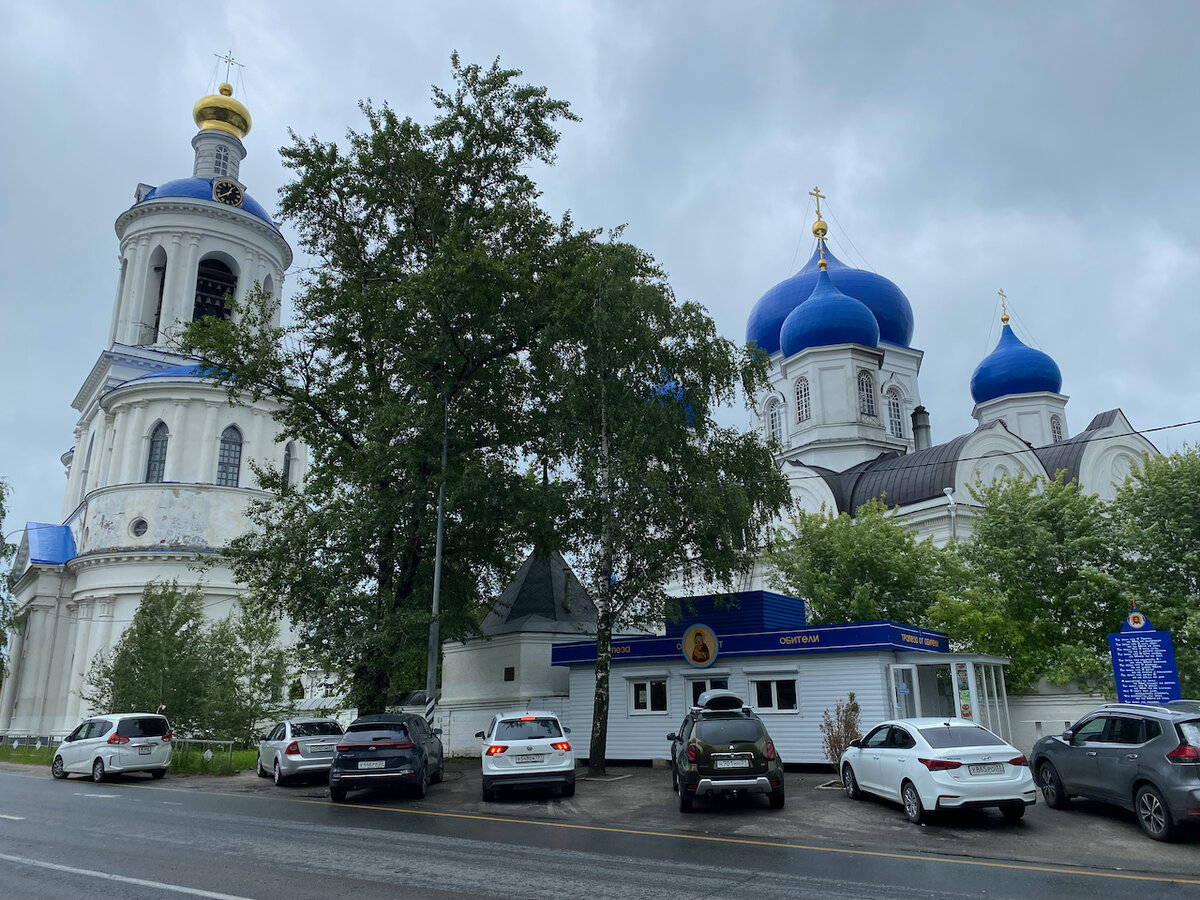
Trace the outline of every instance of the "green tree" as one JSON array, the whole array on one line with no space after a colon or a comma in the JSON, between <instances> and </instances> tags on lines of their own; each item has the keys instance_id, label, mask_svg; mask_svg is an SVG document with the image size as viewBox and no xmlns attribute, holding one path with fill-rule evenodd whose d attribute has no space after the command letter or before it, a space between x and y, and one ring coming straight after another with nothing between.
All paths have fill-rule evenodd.
<instances>
[{"instance_id":1,"label":"green tree","mask_svg":"<svg viewBox=\"0 0 1200 900\"><path fill-rule=\"evenodd\" d=\"M884 504L874 499L858 509L854 517L827 512L796 512L789 527L779 530L766 558L774 587L805 599L810 622L825 623L888 619L915 625L927 624L927 609L945 591L956 585L959 569L953 556L935 547L930 540L917 541L907 526L893 518Z\"/></svg>"},{"instance_id":2,"label":"green tree","mask_svg":"<svg viewBox=\"0 0 1200 900\"><path fill-rule=\"evenodd\" d=\"M1200 697L1200 451L1187 447L1170 455L1146 458L1140 471L1135 471L1118 491L1112 509L1119 528L1123 552L1121 570L1140 607L1157 630L1171 630L1183 696Z\"/></svg>"},{"instance_id":3,"label":"green tree","mask_svg":"<svg viewBox=\"0 0 1200 900\"><path fill-rule=\"evenodd\" d=\"M753 563L768 520L786 503L787 490L766 446L755 436L716 426L712 415L719 404L731 402L739 385L751 393L764 380L765 356L745 353L717 334L713 322L698 304L677 301L651 256L630 245L593 236L590 246L558 289L559 317L531 356L541 391L532 452L556 470L556 484L545 493L558 508L561 525L598 608L597 663L589 763L592 772L604 772L607 736L611 642L614 629L661 622L669 603L665 588L673 578L724 586Z\"/></svg>"},{"instance_id":4,"label":"green tree","mask_svg":"<svg viewBox=\"0 0 1200 900\"><path fill-rule=\"evenodd\" d=\"M566 103L550 98L544 88L518 83L516 70L462 64L452 57L453 90L433 89L436 117L430 126L399 116L389 107L362 103L366 130L349 132L345 146L294 135L282 158L297 177L281 190L281 211L319 265L303 279L296 300L296 327L270 327L275 308L260 292L230 323L205 319L189 327L183 347L211 364L234 398L272 396L281 402L279 429L306 442L312 457L304 491L283 491L250 507L255 530L232 542L225 554L238 578L295 622L309 652L350 677L350 701L363 712L379 711L396 693L422 684L429 633L439 484L445 483L446 507L440 619L443 637L464 637L478 622L480 606L512 571L539 501L522 468L530 408L526 355L553 317L565 261L587 240L573 233L569 219L555 222L541 208L530 168L553 162L558 120L575 120ZM279 484L278 472L262 472L259 483Z\"/></svg>"},{"instance_id":5,"label":"green tree","mask_svg":"<svg viewBox=\"0 0 1200 900\"><path fill-rule=\"evenodd\" d=\"M1054 480L1008 478L971 490L981 508L974 519L972 540L956 545L967 567L964 588L957 596L944 596L929 610L932 623L949 632L964 650L1011 657L1007 680L1013 692L1026 691L1043 678L1055 683L1077 683L1084 687L1111 690L1111 667L1106 634L1117 629L1128 610L1127 596L1112 567L1117 554L1116 534L1105 504L1060 475Z\"/></svg>"},{"instance_id":6,"label":"green tree","mask_svg":"<svg viewBox=\"0 0 1200 900\"><path fill-rule=\"evenodd\" d=\"M10 564L18 548L7 541L4 526L7 515L7 499L10 488L5 480L0 479L0 570L4 574L0 574L0 686L2 686L7 672L7 648L9 631L14 626L11 587L15 573L10 570Z\"/></svg>"}]
</instances>

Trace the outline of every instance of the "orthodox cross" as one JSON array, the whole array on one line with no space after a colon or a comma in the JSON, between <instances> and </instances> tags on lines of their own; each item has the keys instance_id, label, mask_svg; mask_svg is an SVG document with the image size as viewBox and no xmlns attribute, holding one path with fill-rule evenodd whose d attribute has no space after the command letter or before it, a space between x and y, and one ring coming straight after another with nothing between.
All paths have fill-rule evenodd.
<instances>
[{"instance_id":1,"label":"orthodox cross","mask_svg":"<svg viewBox=\"0 0 1200 900\"><path fill-rule=\"evenodd\" d=\"M1002 305L1002 315L1001 319L1003 324L1007 325L1010 317L1008 316L1006 308L1006 295L1002 288L998 292Z\"/></svg>"},{"instance_id":2,"label":"orthodox cross","mask_svg":"<svg viewBox=\"0 0 1200 900\"><path fill-rule=\"evenodd\" d=\"M820 200L825 199L825 195L821 194L818 187L814 187L812 191L808 192L810 196L814 197L816 201L816 214L818 219L820 219Z\"/></svg>"},{"instance_id":3,"label":"orthodox cross","mask_svg":"<svg viewBox=\"0 0 1200 900\"><path fill-rule=\"evenodd\" d=\"M224 57L219 54L214 54L218 59L226 63L226 77L225 81L228 82L232 65L233 66L244 67L244 64L236 62L232 56L232 52L230 49Z\"/></svg>"}]
</instances>

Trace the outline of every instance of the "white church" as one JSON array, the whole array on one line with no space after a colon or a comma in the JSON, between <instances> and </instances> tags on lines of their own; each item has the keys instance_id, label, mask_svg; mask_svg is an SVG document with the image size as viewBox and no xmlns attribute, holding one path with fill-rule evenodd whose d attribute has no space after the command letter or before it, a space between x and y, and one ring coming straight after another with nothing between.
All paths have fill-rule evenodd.
<instances>
[{"instance_id":1,"label":"white church","mask_svg":"<svg viewBox=\"0 0 1200 900\"><path fill-rule=\"evenodd\" d=\"M210 555L248 528L247 503L264 492L249 467L251 461L274 465L293 484L303 481L308 450L298 441L279 441L272 400L234 406L191 360L172 352L172 339L182 324L205 316L230 317L226 296L240 300L258 284L278 300L293 253L273 219L238 178L252 118L227 85L195 103L192 175L154 186L138 184L133 205L116 218L120 262L109 340L71 403L79 414L72 448L62 456L68 480L58 523L27 523L15 564L15 601L23 623L10 637L9 667L0 696L0 735L63 734L87 714L79 692L89 666L98 652L110 650L130 623L148 580L176 579L181 585L203 584L205 612L216 619L229 614L239 589L227 567L195 570L198 555Z\"/></svg>"}]
</instances>

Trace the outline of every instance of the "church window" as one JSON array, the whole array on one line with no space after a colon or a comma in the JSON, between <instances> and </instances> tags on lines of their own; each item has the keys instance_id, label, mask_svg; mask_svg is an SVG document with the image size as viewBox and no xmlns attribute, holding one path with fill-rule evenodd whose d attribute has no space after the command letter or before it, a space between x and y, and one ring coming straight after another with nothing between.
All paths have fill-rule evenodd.
<instances>
[{"instance_id":1,"label":"church window","mask_svg":"<svg viewBox=\"0 0 1200 900\"><path fill-rule=\"evenodd\" d=\"M285 447L282 468L282 490L285 491L292 485L292 470L294 458L293 442L289 442Z\"/></svg>"},{"instance_id":2,"label":"church window","mask_svg":"<svg viewBox=\"0 0 1200 900\"><path fill-rule=\"evenodd\" d=\"M900 438L904 437L902 410L902 405L899 391L893 388L887 394L888 425L890 435Z\"/></svg>"},{"instance_id":3,"label":"church window","mask_svg":"<svg viewBox=\"0 0 1200 900\"><path fill-rule=\"evenodd\" d=\"M218 176L230 175L230 156L228 148L224 146L219 146L215 148L214 157L214 174Z\"/></svg>"},{"instance_id":4,"label":"church window","mask_svg":"<svg viewBox=\"0 0 1200 900\"><path fill-rule=\"evenodd\" d=\"M169 433L165 423L159 422L151 432L147 465L145 479L145 483L160 483L164 482L166 456Z\"/></svg>"},{"instance_id":5,"label":"church window","mask_svg":"<svg viewBox=\"0 0 1200 900\"><path fill-rule=\"evenodd\" d=\"M875 418L877 414L874 392L874 380L870 372L866 370L860 370L857 381L860 413L863 417Z\"/></svg>"},{"instance_id":6,"label":"church window","mask_svg":"<svg viewBox=\"0 0 1200 900\"><path fill-rule=\"evenodd\" d=\"M242 434L236 426L228 426L221 434L216 483L221 486L237 487L239 483L240 465L242 449Z\"/></svg>"},{"instance_id":7,"label":"church window","mask_svg":"<svg viewBox=\"0 0 1200 900\"><path fill-rule=\"evenodd\" d=\"M1051 437L1054 443L1063 441L1063 432L1061 420L1057 415L1052 415L1050 419Z\"/></svg>"},{"instance_id":8,"label":"church window","mask_svg":"<svg viewBox=\"0 0 1200 900\"><path fill-rule=\"evenodd\" d=\"M770 439L777 442L782 443L783 439L783 412L782 405L778 403L771 403L768 409L768 431Z\"/></svg>"},{"instance_id":9,"label":"church window","mask_svg":"<svg viewBox=\"0 0 1200 900\"><path fill-rule=\"evenodd\" d=\"M802 377L797 380L795 389L797 416L797 422L803 422L811 419L811 403L809 383L807 377Z\"/></svg>"},{"instance_id":10,"label":"church window","mask_svg":"<svg viewBox=\"0 0 1200 900\"><path fill-rule=\"evenodd\" d=\"M148 524L145 519L139 517L132 522L130 526L130 532L133 537L142 537L148 532Z\"/></svg>"},{"instance_id":11,"label":"church window","mask_svg":"<svg viewBox=\"0 0 1200 900\"><path fill-rule=\"evenodd\" d=\"M206 316L213 316L220 319L230 319L231 312L227 298L236 295L237 277L224 262L214 259L205 259L199 263L192 320L199 320Z\"/></svg>"}]
</instances>

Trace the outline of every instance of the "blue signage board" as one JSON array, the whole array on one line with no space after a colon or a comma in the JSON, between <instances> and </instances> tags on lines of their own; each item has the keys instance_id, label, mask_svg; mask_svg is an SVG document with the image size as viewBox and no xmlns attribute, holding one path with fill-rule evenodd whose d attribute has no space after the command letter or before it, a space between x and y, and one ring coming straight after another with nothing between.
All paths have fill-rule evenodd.
<instances>
[{"instance_id":1,"label":"blue signage board","mask_svg":"<svg viewBox=\"0 0 1200 900\"><path fill-rule=\"evenodd\" d=\"M1157 703L1181 699L1181 690L1170 631L1155 631L1144 615L1135 611L1125 622L1120 633L1108 635L1118 701L1133 703Z\"/></svg>"}]
</instances>

